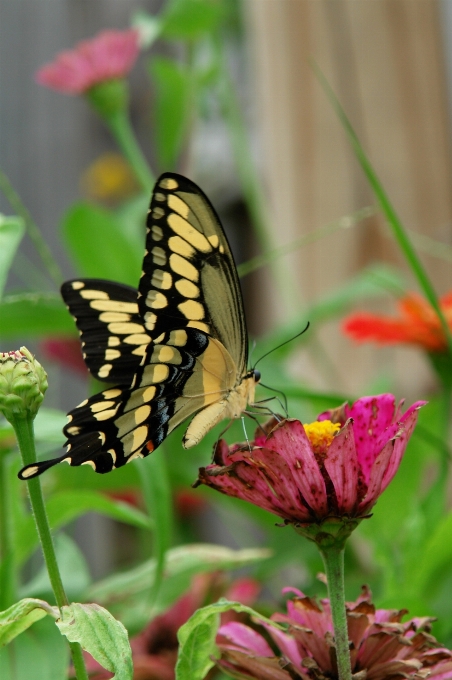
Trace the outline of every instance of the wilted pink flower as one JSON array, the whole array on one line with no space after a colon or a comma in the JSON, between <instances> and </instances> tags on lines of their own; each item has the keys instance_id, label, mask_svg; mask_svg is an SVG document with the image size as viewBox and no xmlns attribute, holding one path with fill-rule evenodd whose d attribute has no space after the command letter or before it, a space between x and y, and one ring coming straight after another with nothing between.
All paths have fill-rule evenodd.
<instances>
[{"instance_id":1,"label":"wilted pink flower","mask_svg":"<svg viewBox=\"0 0 452 680\"><path fill-rule=\"evenodd\" d=\"M319 524L330 518L364 518L396 473L417 420L418 410L426 402L416 402L402 415L393 395L383 394L378 396L361 398L351 406L346 405L340 409L322 414L317 422L305 426L298 420L285 420L279 423L264 437L261 432L250 445L236 445L230 448L221 440L216 449L214 464L200 469L198 482L212 487L228 495L240 498L266 509L298 527L313 524Z\"/></svg>"},{"instance_id":2,"label":"wilted pink flower","mask_svg":"<svg viewBox=\"0 0 452 680\"><path fill-rule=\"evenodd\" d=\"M216 640L222 656L216 661L219 667L233 677L256 679L292 680L298 678L305 680L330 680L337 677L336 657L329 599L324 599L319 603L295 589L285 589L295 593L296 597L287 603L288 615L277 613L271 616L272 620L286 625L287 629L283 631L257 621L266 630L266 639L254 629L238 622L230 622L220 627ZM393 680L400 678L443 680L452 680L452 652L442 647L430 633L432 619L427 617L401 622L406 610L376 610L371 601L370 591L363 587L363 593L356 601L346 604L352 673L368 680ZM273 644L267 643L270 638Z\"/></svg>"},{"instance_id":3,"label":"wilted pink flower","mask_svg":"<svg viewBox=\"0 0 452 680\"><path fill-rule=\"evenodd\" d=\"M90 40L83 41L77 44L75 49L59 53L54 61L41 67L36 74L36 81L40 84L67 94L80 94L84 93L95 85L109 80L123 78L131 69L138 55L139 49L139 41L138 32L133 29L123 31L115 30L105 30Z\"/></svg>"}]
</instances>

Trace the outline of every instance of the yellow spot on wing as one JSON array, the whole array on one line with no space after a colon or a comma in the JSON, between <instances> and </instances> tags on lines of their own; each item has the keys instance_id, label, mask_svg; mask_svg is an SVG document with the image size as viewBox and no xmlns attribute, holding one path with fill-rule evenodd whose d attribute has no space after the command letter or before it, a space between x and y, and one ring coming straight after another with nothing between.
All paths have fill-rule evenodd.
<instances>
[{"instance_id":1,"label":"yellow spot on wing","mask_svg":"<svg viewBox=\"0 0 452 680\"><path fill-rule=\"evenodd\" d=\"M183 238L196 249L204 253L211 252L212 249L210 244L206 237L181 216L175 213L170 213L167 219L168 224L177 234Z\"/></svg>"},{"instance_id":2,"label":"yellow spot on wing","mask_svg":"<svg viewBox=\"0 0 452 680\"><path fill-rule=\"evenodd\" d=\"M172 284L172 277L170 273L166 271L160 269L156 269L153 273L151 281L151 285L157 288L163 289L167 289L171 288Z\"/></svg>"},{"instance_id":3,"label":"yellow spot on wing","mask_svg":"<svg viewBox=\"0 0 452 680\"><path fill-rule=\"evenodd\" d=\"M108 410L107 411L103 411L97 414L93 414L97 421L104 421L114 417L116 414L118 406L114 409Z\"/></svg>"},{"instance_id":4,"label":"yellow spot on wing","mask_svg":"<svg viewBox=\"0 0 452 680\"><path fill-rule=\"evenodd\" d=\"M161 293L152 289L148 294L146 300L146 304L150 307L154 309L159 309L163 308L167 306L168 302L167 298Z\"/></svg>"},{"instance_id":5,"label":"yellow spot on wing","mask_svg":"<svg viewBox=\"0 0 452 680\"><path fill-rule=\"evenodd\" d=\"M213 248L217 248L219 244L219 239L218 235L214 234L210 236L208 236L208 239L211 244Z\"/></svg>"},{"instance_id":6,"label":"yellow spot on wing","mask_svg":"<svg viewBox=\"0 0 452 680\"><path fill-rule=\"evenodd\" d=\"M83 465L88 465L92 467L94 471L95 469L96 471L96 466L94 462L95 461L89 460L82 463L80 464Z\"/></svg>"},{"instance_id":7,"label":"yellow spot on wing","mask_svg":"<svg viewBox=\"0 0 452 680\"><path fill-rule=\"evenodd\" d=\"M170 337L168 341L168 345L181 346L185 346L187 342L188 337L186 331L182 329L178 329L170 332Z\"/></svg>"},{"instance_id":8,"label":"yellow spot on wing","mask_svg":"<svg viewBox=\"0 0 452 680\"><path fill-rule=\"evenodd\" d=\"M131 314L135 314L138 313L138 307L137 303L125 302L121 301L109 300L93 300L90 304L91 308L101 311L123 312Z\"/></svg>"},{"instance_id":9,"label":"yellow spot on wing","mask_svg":"<svg viewBox=\"0 0 452 680\"><path fill-rule=\"evenodd\" d=\"M186 327L194 328L209 334L210 330L209 326L206 324L202 322L198 321L189 321L189 322Z\"/></svg>"},{"instance_id":10,"label":"yellow spot on wing","mask_svg":"<svg viewBox=\"0 0 452 680\"><path fill-rule=\"evenodd\" d=\"M156 225L152 225L152 236L155 241L160 241L163 237L163 232L160 226Z\"/></svg>"},{"instance_id":11,"label":"yellow spot on wing","mask_svg":"<svg viewBox=\"0 0 452 680\"><path fill-rule=\"evenodd\" d=\"M151 251L153 258L153 262L158 265L161 266L165 265L167 260L165 251L160 247L156 246Z\"/></svg>"},{"instance_id":12,"label":"yellow spot on wing","mask_svg":"<svg viewBox=\"0 0 452 680\"><path fill-rule=\"evenodd\" d=\"M143 405L135 411L135 423L138 425L146 420L149 416L151 412L151 407L148 405Z\"/></svg>"},{"instance_id":13,"label":"yellow spot on wing","mask_svg":"<svg viewBox=\"0 0 452 680\"><path fill-rule=\"evenodd\" d=\"M153 313L149 312L145 312L145 325L147 330L153 330L155 326L156 320L157 322L157 316Z\"/></svg>"},{"instance_id":14,"label":"yellow spot on wing","mask_svg":"<svg viewBox=\"0 0 452 680\"><path fill-rule=\"evenodd\" d=\"M39 467L35 465L35 466L30 467L22 472L21 475L24 478L28 478L34 475L39 469Z\"/></svg>"},{"instance_id":15,"label":"yellow spot on wing","mask_svg":"<svg viewBox=\"0 0 452 680\"><path fill-rule=\"evenodd\" d=\"M91 405L91 411L94 413L98 412L103 411L110 408L115 405L115 401L102 401L104 402L99 402Z\"/></svg>"},{"instance_id":16,"label":"yellow spot on wing","mask_svg":"<svg viewBox=\"0 0 452 680\"><path fill-rule=\"evenodd\" d=\"M79 290L85 287L85 283L81 281L75 281L71 283L73 290Z\"/></svg>"},{"instance_id":17,"label":"yellow spot on wing","mask_svg":"<svg viewBox=\"0 0 452 680\"><path fill-rule=\"evenodd\" d=\"M195 256L196 252L194 248L182 238L179 236L171 236L168 240L168 245L172 251L187 258L192 258Z\"/></svg>"},{"instance_id":18,"label":"yellow spot on wing","mask_svg":"<svg viewBox=\"0 0 452 680\"><path fill-rule=\"evenodd\" d=\"M188 205L181 199L177 195L169 194L168 197L168 204L171 209L180 214L183 218L187 219L190 213L190 209Z\"/></svg>"},{"instance_id":19,"label":"yellow spot on wing","mask_svg":"<svg viewBox=\"0 0 452 680\"><path fill-rule=\"evenodd\" d=\"M98 372L99 377L103 378L108 376L112 368L112 364L104 364Z\"/></svg>"},{"instance_id":20,"label":"yellow spot on wing","mask_svg":"<svg viewBox=\"0 0 452 680\"><path fill-rule=\"evenodd\" d=\"M176 281L175 286L178 292L185 297L190 298L194 298L199 296L200 292L199 288L195 284L190 281L186 279L180 279Z\"/></svg>"},{"instance_id":21,"label":"yellow spot on wing","mask_svg":"<svg viewBox=\"0 0 452 680\"><path fill-rule=\"evenodd\" d=\"M109 390L106 390L102 393L105 399L111 399L121 395L122 389L113 388Z\"/></svg>"},{"instance_id":22,"label":"yellow spot on wing","mask_svg":"<svg viewBox=\"0 0 452 680\"><path fill-rule=\"evenodd\" d=\"M105 352L105 358L107 361L111 361L116 359L120 357L121 356L121 352L120 351L115 349L107 348Z\"/></svg>"},{"instance_id":23,"label":"yellow spot on wing","mask_svg":"<svg viewBox=\"0 0 452 680\"><path fill-rule=\"evenodd\" d=\"M80 292L81 297L85 299L90 299L92 300L97 299L101 299L108 300L109 298L108 294L104 291L96 290L85 289Z\"/></svg>"},{"instance_id":24,"label":"yellow spot on wing","mask_svg":"<svg viewBox=\"0 0 452 680\"><path fill-rule=\"evenodd\" d=\"M142 333L138 333L140 334L133 334L124 338L124 343L129 344L138 345L147 344L151 341L151 337L149 335Z\"/></svg>"},{"instance_id":25,"label":"yellow spot on wing","mask_svg":"<svg viewBox=\"0 0 452 680\"><path fill-rule=\"evenodd\" d=\"M131 318L129 314L118 312L104 312L99 315L99 320L105 323L118 322L129 322Z\"/></svg>"},{"instance_id":26,"label":"yellow spot on wing","mask_svg":"<svg viewBox=\"0 0 452 680\"><path fill-rule=\"evenodd\" d=\"M113 336L109 336L108 341L108 346L110 347L114 347L120 345L121 343L120 339L118 337L111 335Z\"/></svg>"},{"instance_id":27,"label":"yellow spot on wing","mask_svg":"<svg viewBox=\"0 0 452 680\"><path fill-rule=\"evenodd\" d=\"M140 333L144 330L142 325L134 323L124 322L126 323L116 322L108 324L108 329L111 333L118 334L129 334Z\"/></svg>"},{"instance_id":28,"label":"yellow spot on wing","mask_svg":"<svg viewBox=\"0 0 452 680\"><path fill-rule=\"evenodd\" d=\"M170 257L170 266L173 271L185 278L189 279L193 281L198 281L199 273L197 269L187 260L179 255L173 252Z\"/></svg>"},{"instance_id":29,"label":"yellow spot on wing","mask_svg":"<svg viewBox=\"0 0 452 680\"><path fill-rule=\"evenodd\" d=\"M164 178L159 184L160 187L164 189L170 190L174 190L178 188L178 183L175 179L169 178Z\"/></svg>"},{"instance_id":30,"label":"yellow spot on wing","mask_svg":"<svg viewBox=\"0 0 452 680\"><path fill-rule=\"evenodd\" d=\"M141 381L141 385L144 386L153 383L158 383L162 382L168 378L169 372L169 367L164 364L153 364L146 366L143 372L143 376Z\"/></svg>"},{"instance_id":31,"label":"yellow spot on wing","mask_svg":"<svg viewBox=\"0 0 452 680\"><path fill-rule=\"evenodd\" d=\"M203 319L205 315L204 308L202 304L196 301L192 300L186 300L186 301L178 305L178 309L184 314L187 319L194 320L199 320Z\"/></svg>"}]
</instances>

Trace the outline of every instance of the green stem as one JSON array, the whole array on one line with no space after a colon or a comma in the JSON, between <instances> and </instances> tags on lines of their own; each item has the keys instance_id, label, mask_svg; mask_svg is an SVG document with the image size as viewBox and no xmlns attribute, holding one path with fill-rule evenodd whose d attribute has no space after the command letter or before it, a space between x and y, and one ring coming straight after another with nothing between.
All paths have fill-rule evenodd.
<instances>
[{"instance_id":1,"label":"green stem","mask_svg":"<svg viewBox=\"0 0 452 680\"><path fill-rule=\"evenodd\" d=\"M344 548L331 545L320 549L325 567L334 633L338 674L339 680L351 680L352 675L347 624L345 601L344 574Z\"/></svg>"},{"instance_id":2,"label":"green stem","mask_svg":"<svg viewBox=\"0 0 452 680\"><path fill-rule=\"evenodd\" d=\"M345 130L355 154L380 204L382 210L397 242L427 299L437 314L448 345L449 352L452 356L452 334L442 309L436 292L412 244L407 232L393 206L361 144L358 137L337 98L324 75L318 66L313 62L312 67L333 108Z\"/></svg>"},{"instance_id":3,"label":"green stem","mask_svg":"<svg viewBox=\"0 0 452 680\"><path fill-rule=\"evenodd\" d=\"M140 477L143 496L149 516L154 519L153 549L153 555L156 561L155 579L150 590L149 598L151 608L156 599L163 579L166 553L171 544L173 528L173 523L171 490L166 463L164 448L161 444L159 451L144 461L137 461L137 467Z\"/></svg>"},{"instance_id":4,"label":"green stem","mask_svg":"<svg viewBox=\"0 0 452 680\"><path fill-rule=\"evenodd\" d=\"M64 588L58 566L53 542L39 478L34 478L27 481L29 497L42 549L55 599L60 610L69 604ZM24 466L35 463L37 459L34 440L33 421L31 417L24 417L16 416L8 419L15 430ZM69 643L77 679L82 680L88 680L81 647L79 643Z\"/></svg>"},{"instance_id":5,"label":"green stem","mask_svg":"<svg viewBox=\"0 0 452 680\"><path fill-rule=\"evenodd\" d=\"M17 589L16 569L14 551L13 529L12 522L12 505L9 480L8 450L0 450L0 553L1 559L0 580L1 584L0 595L0 609L5 610L15 602Z\"/></svg>"},{"instance_id":6,"label":"green stem","mask_svg":"<svg viewBox=\"0 0 452 680\"><path fill-rule=\"evenodd\" d=\"M155 179L143 154L137 142L129 120L128 115L125 110L119 110L108 116L104 116L105 121L116 140L121 150L135 173L137 178L145 192L150 193L155 183Z\"/></svg>"},{"instance_id":7,"label":"green stem","mask_svg":"<svg viewBox=\"0 0 452 680\"><path fill-rule=\"evenodd\" d=\"M39 228L23 203L4 172L0 168L0 188L15 212L19 216L23 219L28 233L41 259L49 274L59 289L63 278L61 271L54 258L51 251L43 237Z\"/></svg>"}]
</instances>

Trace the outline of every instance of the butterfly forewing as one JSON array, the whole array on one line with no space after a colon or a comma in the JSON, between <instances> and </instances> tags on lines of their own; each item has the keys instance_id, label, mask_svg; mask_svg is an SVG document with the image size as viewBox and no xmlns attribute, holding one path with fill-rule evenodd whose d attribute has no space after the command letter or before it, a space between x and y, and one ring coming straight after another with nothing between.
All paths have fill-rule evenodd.
<instances>
[{"instance_id":1,"label":"butterfly forewing","mask_svg":"<svg viewBox=\"0 0 452 680\"><path fill-rule=\"evenodd\" d=\"M97 279L77 279L63 283L61 290L62 296L70 312L75 319L81 338L83 355L87 366L93 376L102 381L129 385L145 353L151 338L145 328L138 309L136 289L125 285Z\"/></svg>"}]
</instances>

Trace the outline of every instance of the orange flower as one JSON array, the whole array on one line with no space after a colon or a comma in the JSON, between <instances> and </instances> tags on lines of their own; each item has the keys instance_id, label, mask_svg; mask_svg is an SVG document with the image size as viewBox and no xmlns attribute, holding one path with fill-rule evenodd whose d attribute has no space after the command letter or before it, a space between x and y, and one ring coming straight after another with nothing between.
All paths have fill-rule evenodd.
<instances>
[{"instance_id":1,"label":"orange flower","mask_svg":"<svg viewBox=\"0 0 452 680\"><path fill-rule=\"evenodd\" d=\"M390 317L381 315L365 313L358 313L350 315L344 320L342 328L345 333L357 342L375 342L381 344L397 344L404 343L416 345L431 352L442 352L447 350L447 343L438 318L434 310L428 302L418 294L412 293L399 300L398 305L400 313L398 317ZM452 330L452 291L440 299L441 308L449 325Z\"/></svg>"}]
</instances>

